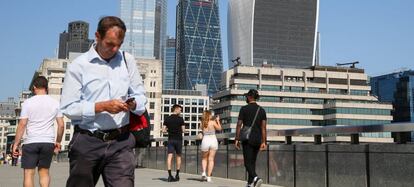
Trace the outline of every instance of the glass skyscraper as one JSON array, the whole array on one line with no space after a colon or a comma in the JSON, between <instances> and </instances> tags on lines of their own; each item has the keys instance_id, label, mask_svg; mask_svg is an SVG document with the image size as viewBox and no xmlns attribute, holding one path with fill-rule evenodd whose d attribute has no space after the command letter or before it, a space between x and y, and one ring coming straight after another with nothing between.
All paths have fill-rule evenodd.
<instances>
[{"instance_id":1,"label":"glass skyscraper","mask_svg":"<svg viewBox=\"0 0 414 187\"><path fill-rule=\"evenodd\" d=\"M176 39L177 53L176 58L177 69L176 88L181 89L194 89L197 84L203 84L207 86L208 94L211 95L220 89L221 75L223 69L219 14L218 4L218 0L179 0L177 8L177 22Z\"/></svg>"},{"instance_id":2,"label":"glass skyscraper","mask_svg":"<svg viewBox=\"0 0 414 187\"><path fill-rule=\"evenodd\" d=\"M163 66L163 89L175 89L175 85L176 61L176 43L174 38L170 38L167 40L166 53Z\"/></svg>"},{"instance_id":3,"label":"glass skyscraper","mask_svg":"<svg viewBox=\"0 0 414 187\"><path fill-rule=\"evenodd\" d=\"M246 65L262 66L264 64L282 67L293 67L306 68L318 64L317 46L318 38L317 34L318 26L318 18L319 0L229 0L228 23L229 56L230 60L240 57L241 64ZM234 66L230 62L229 67Z\"/></svg>"},{"instance_id":4,"label":"glass skyscraper","mask_svg":"<svg viewBox=\"0 0 414 187\"><path fill-rule=\"evenodd\" d=\"M414 122L414 73L413 69L408 71L404 71L393 73L388 74L375 77L372 77L370 82L372 89L372 93L378 97L379 101L392 103L394 109L392 112L394 118L394 122Z\"/></svg>"},{"instance_id":5,"label":"glass skyscraper","mask_svg":"<svg viewBox=\"0 0 414 187\"><path fill-rule=\"evenodd\" d=\"M163 59L165 49L166 39L167 0L120 0L120 17L125 22L127 29L122 49L132 54L137 58L158 59Z\"/></svg>"}]
</instances>

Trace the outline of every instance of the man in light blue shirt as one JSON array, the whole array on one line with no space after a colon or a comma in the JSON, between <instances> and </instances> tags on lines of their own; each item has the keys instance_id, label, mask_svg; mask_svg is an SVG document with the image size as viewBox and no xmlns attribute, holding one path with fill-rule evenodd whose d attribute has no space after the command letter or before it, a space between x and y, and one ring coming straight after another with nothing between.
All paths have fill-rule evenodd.
<instances>
[{"instance_id":1,"label":"man in light blue shirt","mask_svg":"<svg viewBox=\"0 0 414 187\"><path fill-rule=\"evenodd\" d=\"M106 186L134 186L134 157L132 149L135 145L135 139L128 129L129 119L129 112L141 115L145 110L146 99L144 87L133 56L127 53L124 54L119 50L125 36L126 28L122 20L116 17L110 16L101 19L95 34L96 42L89 51L74 60L68 67L65 78L61 101L61 109L64 115L71 119L75 128L75 132L69 145L70 173L66 186L95 186L101 174ZM127 101L126 98L132 98Z\"/></svg>"}]
</instances>

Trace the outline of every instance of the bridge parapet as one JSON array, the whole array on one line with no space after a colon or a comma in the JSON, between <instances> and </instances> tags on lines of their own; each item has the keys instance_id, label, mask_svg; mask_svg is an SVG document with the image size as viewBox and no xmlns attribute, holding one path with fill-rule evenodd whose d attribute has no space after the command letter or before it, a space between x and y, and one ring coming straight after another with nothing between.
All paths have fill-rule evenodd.
<instances>
[{"instance_id":1,"label":"bridge parapet","mask_svg":"<svg viewBox=\"0 0 414 187\"><path fill-rule=\"evenodd\" d=\"M360 187L395 186L414 186L414 179L412 175L414 171L414 144L409 143L409 138L410 131L414 131L414 124L410 123L346 127L342 126L335 126L305 129L293 129L273 131L269 131L269 135L285 136L285 142L269 142L268 149L259 153L257 164L257 174L264 179L265 183L282 186L291 187L311 186L320 187L334 187L349 186ZM218 134L221 144L216 156L215 170L213 176L242 180L247 179L243 161L242 151L235 149L233 143L234 133ZM141 149L141 153L145 155L142 160L142 166L157 169L165 169L167 152L166 147L162 146L168 138L154 139L160 147L152 147ZM182 171L193 174L201 174L201 151L197 141L196 145L185 145L183 151L183 160ZM369 132L393 132L394 143L359 143L359 134ZM350 135L352 140L348 143L323 143L320 138L328 134ZM292 136L315 136L313 143L292 142ZM187 136L183 140L196 140L197 136Z\"/></svg>"}]
</instances>

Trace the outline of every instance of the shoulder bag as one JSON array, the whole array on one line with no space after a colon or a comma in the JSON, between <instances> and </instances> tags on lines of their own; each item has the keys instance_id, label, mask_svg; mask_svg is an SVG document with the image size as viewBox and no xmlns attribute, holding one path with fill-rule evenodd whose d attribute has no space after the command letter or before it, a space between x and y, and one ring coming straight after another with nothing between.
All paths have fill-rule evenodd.
<instances>
[{"instance_id":1,"label":"shoulder bag","mask_svg":"<svg viewBox=\"0 0 414 187\"><path fill-rule=\"evenodd\" d=\"M146 147L151 143L150 134L150 118L148 113L146 109L145 111L142 115L138 115L131 112L129 113L130 115L129 122L129 128L130 132L134 135L136 142L135 148L136 147L144 148ZM124 51L122 52L127 71L128 67L125 56L125 52ZM129 70L128 73L129 75Z\"/></svg>"},{"instance_id":2,"label":"shoulder bag","mask_svg":"<svg viewBox=\"0 0 414 187\"><path fill-rule=\"evenodd\" d=\"M258 114L260 109L260 106L258 106L258 108L256 112L255 116L252 123L250 127L244 126L243 127L240 133L240 139L241 141L245 141L249 140L251 132L251 130L253 126L254 125Z\"/></svg>"}]
</instances>

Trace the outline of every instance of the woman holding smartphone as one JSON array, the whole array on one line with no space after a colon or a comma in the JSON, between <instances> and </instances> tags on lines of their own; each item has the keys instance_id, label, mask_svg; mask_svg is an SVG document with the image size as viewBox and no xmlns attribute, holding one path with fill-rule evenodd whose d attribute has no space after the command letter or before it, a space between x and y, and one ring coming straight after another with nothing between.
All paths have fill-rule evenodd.
<instances>
[{"instance_id":1,"label":"woman holding smartphone","mask_svg":"<svg viewBox=\"0 0 414 187\"><path fill-rule=\"evenodd\" d=\"M213 118L212 112L209 110L203 112L201 127L203 133L203 137L201 146L202 154L202 170L203 168L202 176L202 180L204 181L211 182L211 176L214 165L214 160L216 152L218 148L218 142L215 133L217 131L223 130L222 129L220 121L219 116L217 116ZM206 172L207 169L207 174Z\"/></svg>"}]
</instances>

